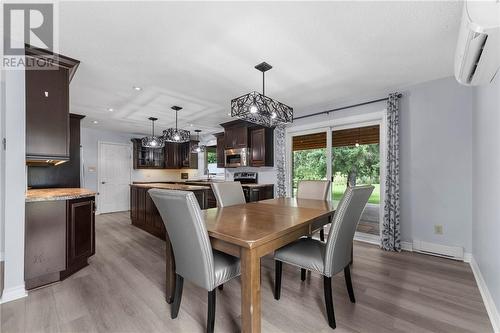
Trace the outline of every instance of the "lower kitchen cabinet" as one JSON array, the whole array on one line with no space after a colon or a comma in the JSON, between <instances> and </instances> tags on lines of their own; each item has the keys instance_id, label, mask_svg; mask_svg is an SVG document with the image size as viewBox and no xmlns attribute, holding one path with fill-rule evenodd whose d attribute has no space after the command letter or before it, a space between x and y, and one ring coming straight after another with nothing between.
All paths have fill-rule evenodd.
<instances>
[{"instance_id":1,"label":"lower kitchen cabinet","mask_svg":"<svg viewBox=\"0 0 500 333\"><path fill-rule=\"evenodd\" d=\"M93 196L91 199L87 198L77 199L67 201L67 219L66 264L66 269L61 275L67 276L87 265L87 259L91 256L95 254L95 204Z\"/></svg>"},{"instance_id":2,"label":"lower kitchen cabinet","mask_svg":"<svg viewBox=\"0 0 500 333\"><path fill-rule=\"evenodd\" d=\"M95 199L94 196L70 200L61 200L30 202L26 202L25 229L25 277L26 289L31 289L55 282L65 278L82 268L88 265L88 258L95 254Z\"/></svg>"},{"instance_id":3,"label":"lower kitchen cabinet","mask_svg":"<svg viewBox=\"0 0 500 333\"><path fill-rule=\"evenodd\" d=\"M130 207L130 216L132 225L133 225L161 239L165 239L165 229L163 221L159 212L150 196L147 192L150 188L131 185L130 190L130 198L131 202ZM206 205L206 190L202 191L193 191L194 194L199 204L201 209L205 209Z\"/></svg>"},{"instance_id":4,"label":"lower kitchen cabinet","mask_svg":"<svg viewBox=\"0 0 500 333\"><path fill-rule=\"evenodd\" d=\"M274 198L274 185L270 185L255 187L248 187L243 185L243 191L245 196L246 202L252 202Z\"/></svg>"}]
</instances>

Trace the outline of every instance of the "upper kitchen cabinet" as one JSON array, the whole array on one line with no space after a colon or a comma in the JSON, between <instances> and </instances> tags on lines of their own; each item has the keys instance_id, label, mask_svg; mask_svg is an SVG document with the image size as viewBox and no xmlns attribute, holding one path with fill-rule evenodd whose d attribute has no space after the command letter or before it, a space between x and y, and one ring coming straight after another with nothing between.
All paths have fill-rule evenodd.
<instances>
[{"instance_id":1,"label":"upper kitchen cabinet","mask_svg":"<svg viewBox=\"0 0 500 333\"><path fill-rule=\"evenodd\" d=\"M69 104L69 85L80 61L34 48L26 48L26 54L28 67L25 72L26 106L26 159L28 163L55 163L70 160L70 127ZM41 63L45 63L43 67L35 67ZM30 62L29 59L36 60Z\"/></svg>"},{"instance_id":2,"label":"upper kitchen cabinet","mask_svg":"<svg viewBox=\"0 0 500 333\"><path fill-rule=\"evenodd\" d=\"M191 153L192 148L197 144L198 144L198 141L192 140L191 141L179 144L179 154L180 166L181 168L196 169L198 168L198 154L196 153Z\"/></svg>"},{"instance_id":3,"label":"upper kitchen cabinet","mask_svg":"<svg viewBox=\"0 0 500 333\"><path fill-rule=\"evenodd\" d=\"M225 128L224 143L224 147L227 149L248 148L248 123L240 120L234 121L230 122L220 125Z\"/></svg>"},{"instance_id":4,"label":"upper kitchen cabinet","mask_svg":"<svg viewBox=\"0 0 500 333\"><path fill-rule=\"evenodd\" d=\"M165 166L165 153L163 148L147 148L142 146L142 139L132 139L133 145L133 165L134 169L163 169Z\"/></svg>"},{"instance_id":5,"label":"upper kitchen cabinet","mask_svg":"<svg viewBox=\"0 0 500 333\"><path fill-rule=\"evenodd\" d=\"M256 167L267 166L274 166L274 128L256 128L250 130L250 166Z\"/></svg>"}]
</instances>

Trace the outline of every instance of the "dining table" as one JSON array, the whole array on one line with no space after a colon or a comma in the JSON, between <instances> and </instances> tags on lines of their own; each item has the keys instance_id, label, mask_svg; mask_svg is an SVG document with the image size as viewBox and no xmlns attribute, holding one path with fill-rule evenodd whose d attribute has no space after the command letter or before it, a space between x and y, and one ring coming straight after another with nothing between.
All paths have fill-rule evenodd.
<instances>
[{"instance_id":1,"label":"dining table","mask_svg":"<svg viewBox=\"0 0 500 333\"><path fill-rule=\"evenodd\" d=\"M245 333L261 332L261 258L290 243L302 237L311 235L315 230L318 221L329 221L335 210L333 201L290 198L277 198L225 207L213 208L201 211L203 216L213 249L241 258L241 331ZM175 287L175 261L169 239L167 234L166 241L166 294L167 302L172 303Z\"/></svg>"}]
</instances>

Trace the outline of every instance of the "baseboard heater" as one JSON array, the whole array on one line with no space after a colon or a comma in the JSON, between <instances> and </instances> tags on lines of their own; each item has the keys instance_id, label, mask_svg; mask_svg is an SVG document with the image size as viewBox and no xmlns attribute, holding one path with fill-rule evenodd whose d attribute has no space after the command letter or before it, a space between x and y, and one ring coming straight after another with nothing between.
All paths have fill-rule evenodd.
<instances>
[{"instance_id":1,"label":"baseboard heater","mask_svg":"<svg viewBox=\"0 0 500 333\"><path fill-rule=\"evenodd\" d=\"M413 240L413 251L436 256L457 260L464 261L464 251L463 247L442 245L418 240Z\"/></svg>"}]
</instances>

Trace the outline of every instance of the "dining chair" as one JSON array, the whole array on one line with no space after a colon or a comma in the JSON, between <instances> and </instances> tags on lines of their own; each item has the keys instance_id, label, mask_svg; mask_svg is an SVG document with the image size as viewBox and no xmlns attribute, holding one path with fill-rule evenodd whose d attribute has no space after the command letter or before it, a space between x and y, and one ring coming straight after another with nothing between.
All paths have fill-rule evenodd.
<instances>
[{"instance_id":1,"label":"dining chair","mask_svg":"<svg viewBox=\"0 0 500 333\"><path fill-rule=\"evenodd\" d=\"M299 199L327 200L330 193L330 188L331 182L328 180L303 180L298 183L297 193L296 197ZM321 241L324 241L324 226L330 222L329 217L325 220L321 220L313 224L312 230L317 231L315 230L320 229L320 237Z\"/></svg>"},{"instance_id":2,"label":"dining chair","mask_svg":"<svg viewBox=\"0 0 500 333\"><path fill-rule=\"evenodd\" d=\"M219 207L224 207L241 204L245 204L246 202L242 187L240 182L222 182L218 183L211 183L212 189L216 198L218 208Z\"/></svg>"},{"instance_id":3,"label":"dining chair","mask_svg":"<svg viewBox=\"0 0 500 333\"><path fill-rule=\"evenodd\" d=\"M152 189L148 191L161 216L172 245L175 262L175 275L176 279L173 303L171 309L171 318L175 319L178 314L182 296L184 278L208 291L208 301L207 332L213 332L215 321L216 287L240 275L240 259L212 249L209 237L197 199L192 192L172 190Z\"/></svg>"},{"instance_id":4,"label":"dining chair","mask_svg":"<svg viewBox=\"0 0 500 333\"><path fill-rule=\"evenodd\" d=\"M350 301L355 303L350 271L351 250L355 231L363 211L374 188L373 186L358 186L347 188L334 214L330 231L326 243L310 238L302 238L288 245L277 250L274 255L275 263L275 289L274 296L276 300L280 300L282 269L282 263L287 263L302 269L314 271L323 275L325 301L329 326L332 328L336 327L333 304L331 280L333 276L343 270Z\"/></svg>"}]
</instances>

